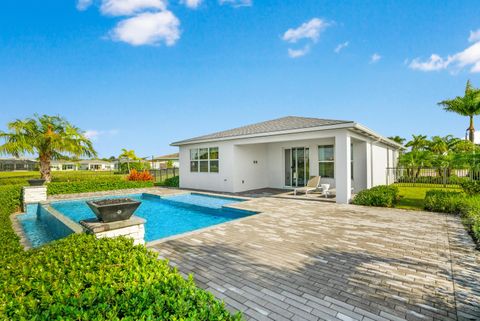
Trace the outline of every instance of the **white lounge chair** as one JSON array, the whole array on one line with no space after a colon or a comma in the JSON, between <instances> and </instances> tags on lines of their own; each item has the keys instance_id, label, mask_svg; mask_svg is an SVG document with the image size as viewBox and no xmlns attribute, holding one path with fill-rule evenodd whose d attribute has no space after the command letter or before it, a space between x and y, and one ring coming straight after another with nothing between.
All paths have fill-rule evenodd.
<instances>
[{"instance_id":1,"label":"white lounge chair","mask_svg":"<svg viewBox=\"0 0 480 321\"><path fill-rule=\"evenodd\" d=\"M309 192L315 191L319 189L321 178L320 176L316 176L308 180L307 186L294 189L294 195L297 195L298 192L305 193L306 196Z\"/></svg>"}]
</instances>

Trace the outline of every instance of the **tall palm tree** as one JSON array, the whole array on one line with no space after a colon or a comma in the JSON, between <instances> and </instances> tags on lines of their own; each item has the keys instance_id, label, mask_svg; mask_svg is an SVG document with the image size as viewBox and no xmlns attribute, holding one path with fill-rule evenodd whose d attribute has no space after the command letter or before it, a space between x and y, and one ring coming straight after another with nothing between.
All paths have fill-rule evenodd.
<instances>
[{"instance_id":1,"label":"tall palm tree","mask_svg":"<svg viewBox=\"0 0 480 321\"><path fill-rule=\"evenodd\" d=\"M137 160L138 158L136 155L134 150L128 150L124 148L123 147L122 152L119 156L120 159L123 159L122 158L127 160L127 166L129 173L130 171L130 161L133 160Z\"/></svg>"},{"instance_id":2,"label":"tall palm tree","mask_svg":"<svg viewBox=\"0 0 480 321\"><path fill-rule=\"evenodd\" d=\"M427 139L427 136L423 135L412 135L412 140L411 140L404 146L409 147L411 147L411 150L414 151L420 151L424 150L428 147L429 143Z\"/></svg>"},{"instance_id":3,"label":"tall palm tree","mask_svg":"<svg viewBox=\"0 0 480 321\"><path fill-rule=\"evenodd\" d=\"M475 133L473 117L480 114L480 89L476 89L471 85L470 81L467 81L464 96L457 96L456 98L439 102L438 105L443 106L443 109L450 112L454 112L460 115L469 117L469 126L467 129L469 133L469 140L474 143L474 133Z\"/></svg>"},{"instance_id":4,"label":"tall palm tree","mask_svg":"<svg viewBox=\"0 0 480 321\"><path fill-rule=\"evenodd\" d=\"M402 137L397 135L398 136L393 136L387 137L391 140L399 144L403 145L406 140L406 139Z\"/></svg>"},{"instance_id":5,"label":"tall palm tree","mask_svg":"<svg viewBox=\"0 0 480 321\"><path fill-rule=\"evenodd\" d=\"M4 139L5 143L0 146L0 154L9 154L18 157L27 154L37 154L39 159L41 178L49 182L51 179L50 164L52 160L59 159L69 155L77 157L85 156L94 158L97 154L93 147L92 142L85 136L83 131L76 127L60 116L39 115L35 114L34 117L21 120L18 119L8 124L8 128L9 132L0 131L0 138Z\"/></svg>"}]
</instances>

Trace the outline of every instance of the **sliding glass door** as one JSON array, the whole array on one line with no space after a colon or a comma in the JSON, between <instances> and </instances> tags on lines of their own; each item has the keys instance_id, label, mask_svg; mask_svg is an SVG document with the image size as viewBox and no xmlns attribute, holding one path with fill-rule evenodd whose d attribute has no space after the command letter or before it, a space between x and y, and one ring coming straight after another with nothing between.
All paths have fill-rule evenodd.
<instances>
[{"instance_id":1,"label":"sliding glass door","mask_svg":"<svg viewBox=\"0 0 480 321\"><path fill-rule=\"evenodd\" d=\"M309 176L309 148L299 147L297 148L285 149L285 186L296 187L300 187L305 186L308 180Z\"/></svg>"}]
</instances>

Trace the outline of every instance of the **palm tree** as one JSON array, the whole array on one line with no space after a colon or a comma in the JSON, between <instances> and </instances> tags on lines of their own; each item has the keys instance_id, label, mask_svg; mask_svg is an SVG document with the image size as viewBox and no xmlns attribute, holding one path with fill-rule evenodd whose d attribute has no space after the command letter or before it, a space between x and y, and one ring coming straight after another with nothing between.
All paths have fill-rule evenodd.
<instances>
[{"instance_id":1,"label":"palm tree","mask_svg":"<svg viewBox=\"0 0 480 321\"><path fill-rule=\"evenodd\" d=\"M406 139L402 137L397 135L398 136L393 136L387 137L391 140L401 145L403 145L406 140Z\"/></svg>"},{"instance_id":2,"label":"palm tree","mask_svg":"<svg viewBox=\"0 0 480 321\"><path fill-rule=\"evenodd\" d=\"M127 160L127 164L128 172L130 172L130 161L133 160L137 160L138 158L136 155L134 150L128 150L124 148L123 150L122 148L122 152L119 156L120 159L123 159L122 158Z\"/></svg>"},{"instance_id":3,"label":"palm tree","mask_svg":"<svg viewBox=\"0 0 480 321\"><path fill-rule=\"evenodd\" d=\"M420 151L424 150L428 147L429 143L427 139L427 136L423 135L412 135L412 140L411 140L404 146L409 147L411 147L411 150L414 151Z\"/></svg>"},{"instance_id":4,"label":"palm tree","mask_svg":"<svg viewBox=\"0 0 480 321\"><path fill-rule=\"evenodd\" d=\"M63 158L69 155L77 157L85 156L94 158L97 154L92 145L92 142L85 136L83 131L76 127L60 116L39 115L35 114L33 118L29 118L22 120L17 119L7 125L9 132L0 131L0 138L4 139L5 143L0 146L0 154L8 154L19 157L25 154L37 154L39 159L41 178L49 182L51 179L50 164L52 160Z\"/></svg>"},{"instance_id":5,"label":"palm tree","mask_svg":"<svg viewBox=\"0 0 480 321\"><path fill-rule=\"evenodd\" d=\"M469 133L469 140L474 143L474 135L475 131L474 126L473 117L480 114L480 89L476 89L471 85L470 81L467 81L465 92L464 96L457 96L456 98L449 100L443 100L437 104L443 106L444 110L451 112L454 112L460 115L469 117L470 121L469 126L467 129Z\"/></svg>"}]
</instances>

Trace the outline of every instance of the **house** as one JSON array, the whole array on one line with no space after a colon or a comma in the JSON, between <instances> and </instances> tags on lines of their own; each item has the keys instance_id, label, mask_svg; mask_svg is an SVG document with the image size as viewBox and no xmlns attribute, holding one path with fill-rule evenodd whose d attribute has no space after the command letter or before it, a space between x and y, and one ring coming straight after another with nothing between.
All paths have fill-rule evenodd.
<instances>
[{"instance_id":1,"label":"house","mask_svg":"<svg viewBox=\"0 0 480 321\"><path fill-rule=\"evenodd\" d=\"M394 167L398 156L398 151L404 147L382 136L362 125L353 121L331 120L290 116L176 142L171 145L179 147L180 174L180 187L185 188L227 192L240 192L263 188L275 188L290 189L305 185L310 177L320 175L322 183L327 183L336 189L336 203L348 203L353 193L378 185L388 184L386 167Z\"/></svg>"},{"instance_id":2,"label":"house","mask_svg":"<svg viewBox=\"0 0 480 321\"><path fill-rule=\"evenodd\" d=\"M107 161L95 159L90 159L92 160L83 160L79 161L79 169L81 170L102 171L114 171L117 167L116 163L114 162Z\"/></svg>"},{"instance_id":3,"label":"house","mask_svg":"<svg viewBox=\"0 0 480 321\"><path fill-rule=\"evenodd\" d=\"M38 161L34 160L35 159L23 158L0 158L0 171L33 171L37 169L38 169Z\"/></svg>"},{"instance_id":4,"label":"house","mask_svg":"<svg viewBox=\"0 0 480 321\"><path fill-rule=\"evenodd\" d=\"M79 165L77 161L61 160L53 160L55 161L51 161L50 166L51 170L54 171L73 171L78 170Z\"/></svg>"},{"instance_id":5,"label":"house","mask_svg":"<svg viewBox=\"0 0 480 321\"><path fill-rule=\"evenodd\" d=\"M153 157L150 161L151 170L152 169L164 169L168 167L168 163L171 163L172 167L178 168L179 166L179 153L173 153L175 154L170 154L161 156Z\"/></svg>"}]
</instances>

